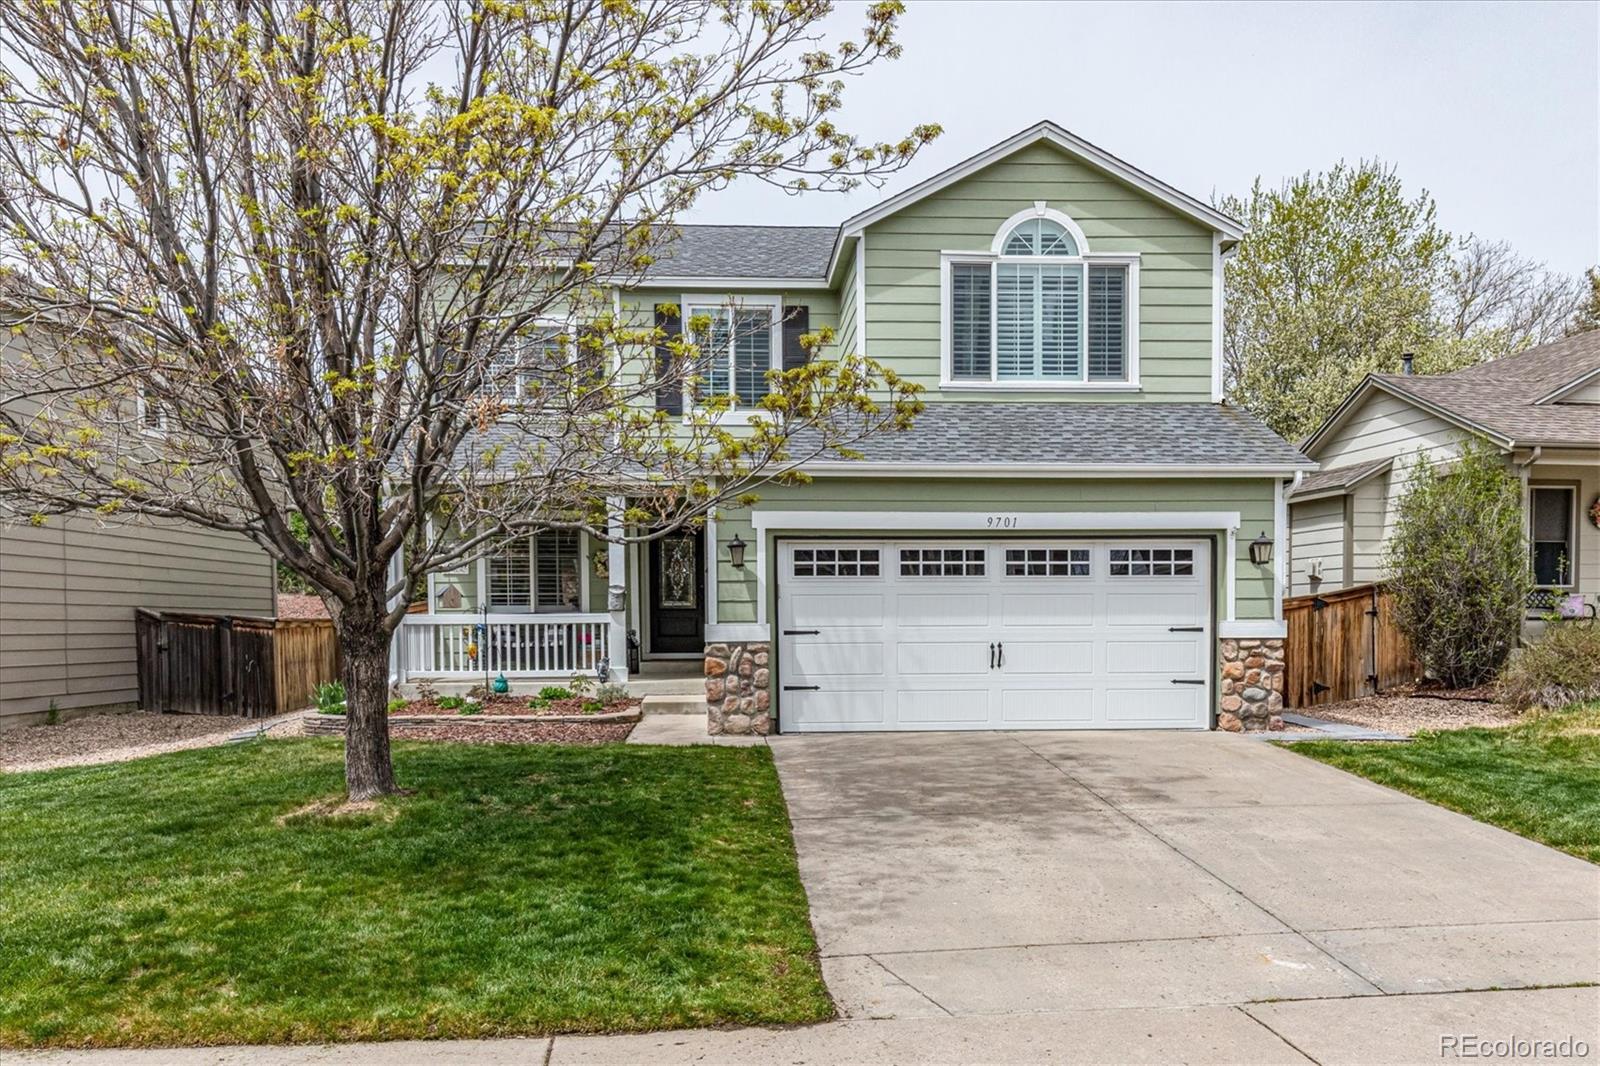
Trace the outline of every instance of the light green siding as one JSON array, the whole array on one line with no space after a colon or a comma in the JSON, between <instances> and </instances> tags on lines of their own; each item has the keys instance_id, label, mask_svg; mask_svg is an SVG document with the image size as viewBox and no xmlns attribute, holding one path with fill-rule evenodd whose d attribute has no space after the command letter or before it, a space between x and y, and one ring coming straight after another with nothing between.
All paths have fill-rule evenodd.
<instances>
[{"instance_id":1,"label":"light green siding","mask_svg":"<svg viewBox=\"0 0 1600 1066\"><path fill-rule=\"evenodd\" d=\"M1111 512L1236 511L1242 516L1235 561L1236 617L1241 620L1273 618L1272 567L1257 567L1248 560L1248 544L1258 531L1273 529L1274 483L1269 479L1166 480L1073 479L1067 480L826 478L802 486L768 486L755 509L832 511ZM746 511L728 511L718 523L718 623L747 623L756 620L754 550L744 571L736 571L727 562L727 544L735 534L753 546L755 536ZM1218 563L1219 604L1225 602L1225 567ZM907 533L952 536L947 531L910 529ZM1153 534L1136 530L1119 531L1148 537ZM1210 535L1214 530L1199 529L1187 532ZM1038 538L1041 533L1017 533Z\"/></svg>"},{"instance_id":2,"label":"light green siding","mask_svg":"<svg viewBox=\"0 0 1600 1066\"><path fill-rule=\"evenodd\" d=\"M1213 265L1211 230L1050 146L1036 143L911 205L866 229L866 353L927 388L927 398L1034 401L1208 401L1211 395L1212 301ZM987 252L1000 225L1038 201L1070 216L1081 226L1093 252L1140 252L1139 323L1142 391L1131 393L1052 391L1040 393L938 392L941 330L940 251Z\"/></svg>"},{"instance_id":3,"label":"light green siding","mask_svg":"<svg viewBox=\"0 0 1600 1066\"><path fill-rule=\"evenodd\" d=\"M857 255L854 246L845 252L845 268L839 291L839 318L837 350L842 354L858 353L858 330L857 326L858 312L856 296L857 290Z\"/></svg>"}]
</instances>

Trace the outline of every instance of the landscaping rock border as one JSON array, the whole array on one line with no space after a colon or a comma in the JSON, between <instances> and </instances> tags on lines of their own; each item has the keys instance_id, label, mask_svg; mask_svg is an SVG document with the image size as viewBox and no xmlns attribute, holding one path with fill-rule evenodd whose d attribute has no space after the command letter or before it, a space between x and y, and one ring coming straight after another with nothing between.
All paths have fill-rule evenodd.
<instances>
[{"instance_id":1,"label":"landscaping rock border","mask_svg":"<svg viewBox=\"0 0 1600 1066\"><path fill-rule=\"evenodd\" d=\"M389 724L399 726L462 725L474 727L486 727L492 725L541 724L634 724L641 719L641 710L637 706L627 710L586 715L481 715L435 714L389 715ZM346 715L312 714L303 721L303 732L308 735L344 735Z\"/></svg>"}]
</instances>

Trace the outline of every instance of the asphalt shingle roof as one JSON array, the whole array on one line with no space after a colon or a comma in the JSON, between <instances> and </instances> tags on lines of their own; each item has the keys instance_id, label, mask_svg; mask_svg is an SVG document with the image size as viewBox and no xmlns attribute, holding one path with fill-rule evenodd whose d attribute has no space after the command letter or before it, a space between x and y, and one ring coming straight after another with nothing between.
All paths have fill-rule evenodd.
<instances>
[{"instance_id":1,"label":"asphalt shingle roof","mask_svg":"<svg viewBox=\"0 0 1600 1066\"><path fill-rule=\"evenodd\" d=\"M836 459L828 452L814 460L846 467L857 462L929 466L943 463L954 467L1024 465L1142 466L1155 465L1190 467L1201 477L1211 468L1247 466L1310 467L1315 463L1241 408L1207 403L1003 403L958 401L929 403L907 431L878 433L854 445L862 460ZM518 426L501 423L467 440L464 451L477 454L495 445L509 445L514 453L539 446ZM792 438L791 454L801 458L815 451L816 437L803 429Z\"/></svg>"},{"instance_id":2,"label":"asphalt shingle roof","mask_svg":"<svg viewBox=\"0 0 1600 1066\"><path fill-rule=\"evenodd\" d=\"M1292 494L1293 498L1300 498L1324 492L1345 489L1361 481L1367 477L1392 464L1393 458L1381 458L1362 463L1315 472L1306 476Z\"/></svg>"},{"instance_id":3,"label":"asphalt shingle roof","mask_svg":"<svg viewBox=\"0 0 1600 1066\"><path fill-rule=\"evenodd\" d=\"M1217 466L1268 465L1279 467L1312 466L1313 462L1251 415L1238 407L1207 403L1004 403L948 401L930 403L908 431L873 436L856 447L867 462L930 465L947 462L953 466L977 464L1164 465L1193 466L1198 474Z\"/></svg>"},{"instance_id":4,"label":"asphalt shingle roof","mask_svg":"<svg viewBox=\"0 0 1600 1066\"><path fill-rule=\"evenodd\" d=\"M683 225L646 275L682 277L764 278L793 278L824 279L838 231L838 227L738 225Z\"/></svg>"},{"instance_id":5,"label":"asphalt shingle roof","mask_svg":"<svg viewBox=\"0 0 1600 1066\"><path fill-rule=\"evenodd\" d=\"M1551 403L1541 404L1534 402L1600 367L1600 331L1593 331L1538 346L1516 354L1443 375L1374 375L1384 386L1524 445L1556 444L1600 446L1600 405Z\"/></svg>"}]
</instances>

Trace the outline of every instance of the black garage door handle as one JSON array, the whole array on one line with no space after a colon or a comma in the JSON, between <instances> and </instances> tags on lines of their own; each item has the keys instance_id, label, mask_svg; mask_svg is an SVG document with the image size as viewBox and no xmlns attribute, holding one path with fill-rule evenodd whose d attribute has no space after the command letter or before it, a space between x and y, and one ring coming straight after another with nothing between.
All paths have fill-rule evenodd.
<instances>
[{"instance_id":1,"label":"black garage door handle","mask_svg":"<svg viewBox=\"0 0 1600 1066\"><path fill-rule=\"evenodd\" d=\"M819 691L821 686L813 685L805 686L801 685L783 685L783 691Z\"/></svg>"},{"instance_id":2,"label":"black garage door handle","mask_svg":"<svg viewBox=\"0 0 1600 1066\"><path fill-rule=\"evenodd\" d=\"M1192 685L1203 685L1207 683L1202 679L1171 679L1171 683L1175 684Z\"/></svg>"},{"instance_id":3,"label":"black garage door handle","mask_svg":"<svg viewBox=\"0 0 1600 1066\"><path fill-rule=\"evenodd\" d=\"M1199 626L1170 626L1168 632L1203 632L1205 627Z\"/></svg>"},{"instance_id":4,"label":"black garage door handle","mask_svg":"<svg viewBox=\"0 0 1600 1066\"><path fill-rule=\"evenodd\" d=\"M821 630L811 629L809 630L784 630L782 635L819 635Z\"/></svg>"}]
</instances>

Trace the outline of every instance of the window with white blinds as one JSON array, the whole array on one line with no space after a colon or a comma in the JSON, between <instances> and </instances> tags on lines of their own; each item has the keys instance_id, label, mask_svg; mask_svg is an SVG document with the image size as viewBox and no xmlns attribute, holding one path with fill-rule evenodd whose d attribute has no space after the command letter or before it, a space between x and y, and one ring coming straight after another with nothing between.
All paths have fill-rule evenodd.
<instances>
[{"instance_id":1,"label":"window with white blinds","mask_svg":"<svg viewBox=\"0 0 1600 1066\"><path fill-rule=\"evenodd\" d=\"M769 392L768 372L780 367L775 359L782 350L774 336L780 325L779 307L753 298L731 298L728 302L716 305L686 304L687 319L692 323L691 336L700 353L696 374L701 395L733 395L740 404L755 405Z\"/></svg>"},{"instance_id":2,"label":"window with white blinds","mask_svg":"<svg viewBox=\"0 0 1600 1066\"><path fill-rule=\"evenodd\" d=\"M523 610L533 609L541 612L576 611L581 608L581 563L579 534L575 531L547 531L534 537L520 537L506 542L487 559L488 604L492 608Z\"/></svg>"},{"instance_id":3,"label":"window with white blinds","mask_svg":"<svg viewBox=\"0 0 1600 1066\"><path fill-rule=\"evenodd\" d=\"M540 611L580 610L579 541L577 531L548 531L538 535L536 549L537 598L536 606Z\"/></svg>"},{"instance_id":4,"label":"window with white blinds","mask_svg":"<svg viewBox=\"0 0 1600 1066\"><path fill-rule=\"evenodd\" d=\"M947 375L953 382L973 382L1101 385L1127 383L1133 380L1130 352L1136 333L1133 327L1137 270L1129 256L1089 256L1060 224L1048 218L1031 218L1019 224L998 243L1000 254L983 257L947 254Z\"/></svg>"}]
</instances>

